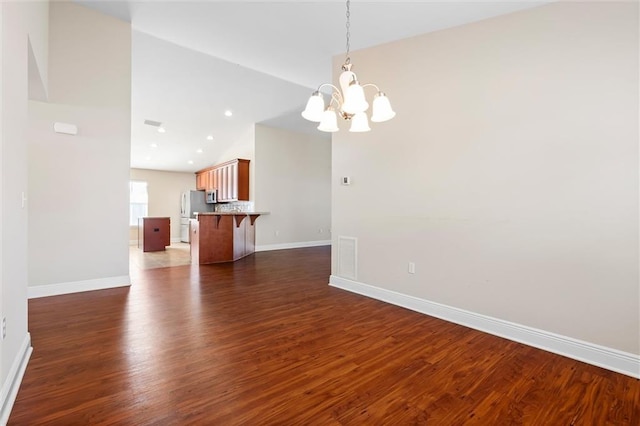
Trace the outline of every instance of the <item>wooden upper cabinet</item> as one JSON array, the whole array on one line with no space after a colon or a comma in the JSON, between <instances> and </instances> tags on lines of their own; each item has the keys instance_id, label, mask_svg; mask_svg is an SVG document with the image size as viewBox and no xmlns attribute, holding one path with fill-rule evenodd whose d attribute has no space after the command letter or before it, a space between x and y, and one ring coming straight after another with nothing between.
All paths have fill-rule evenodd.
<instances>
[{"instance_id":1,"label":"wooden upper cabinet","mask_svg":"<svg viewBox=\"0 0 640 426\"><path fill-rule=\"evenodd\" d=\"M211 189L215 189L218 188L218 174L216 173L216 169L213 169L209 170L209 184L211 187Z\"/></svg>"},{"instance_id":2,"label":"wooden upper cabinet","mask_svg":"<svg viewBox=\"0 0 640 426\"><path fill-rule=\"evenodd\" d=\"M216 188L218 192L218 201L227 201L229 197L227 193L227 170L225 166L220 166L217 170L218 175L219 173L218 187Z\"/></svg>"},{"instance_id":3,"label":"wooden upper cabinet","mask_svg":"<svg viewBox=\"0 0 640 426\"><path fill-rule=\"evenodd\" d=\"M207 172L197 172L196 175L196 189L199 190L206 190L207 188Z\"/></svg>"},{"instance_id":4,"label":"wooden upper cabinet","mask_svg":"<svg viewBox=\"0 0 640 426\"><path fill-rule=\"evenodd\" d=\"M206 180L207 184L206 186L206 190L212 190L216 188L214 172L213 168L212 170L208 170L206 173L207 177Z\"/></svg>"},{"instance_id":5,"label":"wooden upper cabinet","mask_svg":"<svg viewBox=\"0 0 640 426\"><path fill-rule=\"evenodd\" d=\"M249 201L249 160L245 160L239 159L235 166L235 174L236 178L234 191L236 195L237 200Z\"/></svg>"},{"instance_id":6,"label":"wooden upper cabinet","mask_svg":"<svg viewBox=\"0 0 640 426\"><path fill-rule=\"evenodd\" d=\"M217 190L217 198L219 202L242 201L249 201L249 166L250 160L242 159L236 159L196 172L196 188L199 190Z\"/></svg>"}]
</instances>

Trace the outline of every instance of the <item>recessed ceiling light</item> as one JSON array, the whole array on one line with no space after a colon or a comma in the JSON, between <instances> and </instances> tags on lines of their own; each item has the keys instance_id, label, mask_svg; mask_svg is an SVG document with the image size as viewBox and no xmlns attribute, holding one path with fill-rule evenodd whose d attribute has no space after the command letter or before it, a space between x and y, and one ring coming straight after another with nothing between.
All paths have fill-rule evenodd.
<instances>
[{"instance_id":1,"label":"recessed ceiling light","mask_svg":"<svg viewBox=\"0 0 640 426\"><path fill-rule=\"evenodd\" d=\"M224 113L225 116L227 117L231 117L233 114L231 110L226 110Z\"/></svg>"},{"instance_id":2,"label":"recessed ceiling light","mask_svg":"<svg viewBox=\"0 0 640 426\"><path fill-rule=\"evenodd\" d=\"M151 159L152 158L148 156L146 157L145 158L146 161L150 161Z\"/></svg>"},{"instance_id":3,"label":"recessed ceiling light","mask_svg":"<svg viewBox=\"0 0 640 426\"><path fill-rule=\"evenodd\" d=\"M156 130L160 133L165 133L166 129L165 131L164 127L160 127Z\"/></svg>"},{"instance_id":4,"label":"recessed ceiling light","mask_svg":"<svg viewBox=\"0 0 640 426\"><path fill-rule=\"evenodd\" d=\"M212 141L214 139L212 135L208 135L206 139Z\"/></svg>"},{"instance_id":5,"label":"recessed ceiling light","mask_svg":"<svg viewBox=\"0 0 640 426\"><path fill-rule=\"evenodd\" d=\"M158 148L158 144L154 143L153 143L149 145L151 146L149 147L154 148Z\"/></svg>"},{"instance_id":6,"label":"recessed ceiling light","mask_svg":"<svg viewBox=\"0 0 640 426\"><path fill-rule=\"evenodd\" d=\"M189 160L188 163L188 164L192 164L195 162L193 160Z\"/></svg>"},{"instance_id":7,"label":"recessed ceiling light","mask_svg":"<svg viewBox=\"0 0 640 426\"><path fill-rule=\"evenodd\" d=\"M200 148L195 151L200 154L201 153L203 153L203 149Z\"/></svg>"}]
</instances>

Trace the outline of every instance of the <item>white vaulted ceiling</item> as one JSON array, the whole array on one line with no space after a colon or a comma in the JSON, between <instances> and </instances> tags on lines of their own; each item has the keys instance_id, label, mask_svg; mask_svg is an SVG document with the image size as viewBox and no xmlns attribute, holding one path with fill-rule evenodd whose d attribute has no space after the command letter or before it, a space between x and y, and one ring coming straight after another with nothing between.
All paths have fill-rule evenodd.
<instances>
[{"instance_id":1,"label":"white vaulted ceiling","mask_svg":"<svg viewBox=\"0 0 640 426\"><path fill-rule=\"evenodd\" d=\"M132 167L178 171L194 171L215 163L257 122L304 132L316 132L315 125L304 120L299 114L311 92L321 83L331 80L332 57L345 52L345 3L333 1L298 2L232 1L85 1L77 3L130 22L133 28L132 51ZM463 24L539 5L547 2L461 2L453 1L431 2L363 2L354 0L351 4L351 49L354 50ZM162 134L144 123L145 119L160 121L167 130ZM235 114L229 118L223 115L228 108ZM211 133L215 141L205 140Z\"/></svg>"}]
</instances>

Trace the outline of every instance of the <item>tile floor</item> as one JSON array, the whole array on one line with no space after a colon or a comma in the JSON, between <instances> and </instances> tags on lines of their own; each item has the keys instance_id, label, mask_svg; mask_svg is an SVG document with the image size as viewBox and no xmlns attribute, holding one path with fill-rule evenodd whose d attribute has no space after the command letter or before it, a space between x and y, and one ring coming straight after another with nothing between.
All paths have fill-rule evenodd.
<instances>
[{"instance_id":1,"label":"tile floor","mask_svg":"<svg viewBox=\"0 0 640 426\"><path fill-rule=\"evenodd\" d=\"M164 250L166 251L144 252L135 245L130 245L130 270L139 270L186 265L190 265L190 244L181 242L179 243L173 243Z\"/></svg>"}]
</instances>

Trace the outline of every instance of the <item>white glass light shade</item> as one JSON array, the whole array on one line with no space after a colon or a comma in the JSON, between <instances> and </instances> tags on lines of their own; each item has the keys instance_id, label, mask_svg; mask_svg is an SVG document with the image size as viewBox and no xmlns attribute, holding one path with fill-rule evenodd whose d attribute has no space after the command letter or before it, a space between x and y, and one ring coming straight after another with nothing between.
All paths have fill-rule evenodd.
<instances>
[{"instance_id":1,"label":"white glass light shade","mask_svg":"<svg viewBox=\"0 0 640 426\"><path fill-rule=\"evenodd\" d=\"M322 120L324 109L324 99L321 93L317 92L314 92L309 99L306 105L305 110L301 113L302 117L310 121L315 122L319 122Z\"/></svg>"},{"instance_id":2,"label":"white glass light shade","mask_svg":"<svg viewBox=\"0 0 640 426\"><path fill-rule=\"evenodd\" d=\"M357 80L356 77L355 73L349 70L345 70L340 74L339 81L340 87L344 95L346 93L349 86L352 82Z\"/></svg>"},{"instance_id":3,"label":"white glass light shade","mask_svg":"<svg viewBox=\"0 0 640 426\"><path fill-rule=\"evenodd\" d=\"M344 102L342 106L342 111L350 114L354 114L368 110L369 105L366 101L363 88L356 82L352 82L349 86L344 94Z\"/></svg>"},{"instance_id":4,"label":"white glass light shade","mask_svg":"<svg viewBox=\"0 0 640 426\"><path fill-rule=\"evenodd\" d=\"M329 108L322 113L322 119L317 129L321 131L328 132L337 132L339 129L337 125L337 118L336 113L333 108Z\"/></svg>"},{"instance_id":5,"label":"white glass light shade","mask_svg":"<svg viewBox=\"0 0 640 426\"><path fill-rule=\"evenodd\" d=\"M359 112L354 115L351 119L351 125L349 131L352 132L366 132L371 130L369 126L367 115L363 112Z\"/></svg>"},{"instance_id":6,"label":"white glass light shade","mask_svg":"<svg viewBox=\"0 0 640 426\"><path fill-rule=\"evenodd\" d=\"M383 92L379 92L375 97L373 101L372 113L371 122L382 122L387 121L395 117L396 113L392 109L388 98Z\"/></svg>"}]
</instances>

